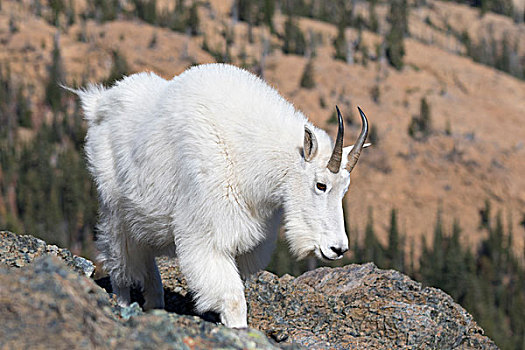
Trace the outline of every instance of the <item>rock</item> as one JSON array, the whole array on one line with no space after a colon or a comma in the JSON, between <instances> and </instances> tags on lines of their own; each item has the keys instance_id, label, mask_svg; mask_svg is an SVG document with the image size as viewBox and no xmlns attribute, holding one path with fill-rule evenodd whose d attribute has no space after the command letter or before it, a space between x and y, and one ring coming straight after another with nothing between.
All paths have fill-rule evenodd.
<instances>
[{"instance_id":1,"label":"rock","mask_svg":"<svg viewBox=\"0 0 525 350\"><path fill-rule=\"evenodd\" d=\"M0 269L0 324L0 348L12 349L17 348L31 348L38 344L51 348L60 349L82 347L104 347L115 334L122 334L124 327L115 328L109 325L118 324L118 318L110 311L111 305L106 293L92 280L80 275L69 268L56 257L45 256L35 261L32 265L17 269Z\"/></svg>"},{"instance_id":2,"label":"rock","mask_svg":"<svg viewBox=\"0 0 525 350\"><path fill-rule=\"evenodd\" d=\"M12 267L22 267L32 262L36 258L43 255L53 255L59 257L69 266L88 277L92 276L95 269L94 263L84 258L74 255L68 249L59 248L55 245L47 245L44 241L29 235L19 235L5 231L0 231L0 262Z\"/></svg>"},{"instance_id":3,"label":"rock","mask_svg":"<svg viewBox=\"0 0 525 350\"><path fill-rule=\"evenodd\" d=\"M145 313L134 303L128 308L120 308L114 305L106 292L90 279L78 274L56 257L52 256L44 256L34 260L33 264L19 269L7 268L0 268L0 326L0 348L5 349L44 347L57 349L88 348L121 349L125 348L186 349L207 349L216 348L239 349L268 349L291 348L290 346L279 346L271 342L262 332L253 329L239 330L232 330L220 325L207 322L196 316L183 316L161 310Z\"/></svg>"},{"instance_id":4,"label":"rock","mask_svg":"<svg viewBox=\"0 0 525 350\"><path fill-rule=\"evenodd\" d=\"M278 337L308 347L332 349L379 348L486 349L497 349L493 342L483 335L483 330L475 323L470 315L449 296L441 290L433 288L423 288L421 284L394 270L381 270L370 263L363 265L350 265L339 268L319 268L294 279L289 276L278 277L268 272L261 272L248 280L246 289L249 308L249 325L264 331L277 340L273 334L277 333Z\"/></svg>"},{"instance_id":5,"label":"rock","mask_svg":"<svg viewBox=\"0 0 525 350\"><path fill-rule=\"evenodd\" d=\"M186 283L175 260L166 258L157 259L165 290L166 310L156 310L146 313L135 303L125 309L117 306L113 295L106 292L99 285L110 291L108 278L95 282L85 276L86 271L75 263L75 257L65 249L50 248L42 241L29 236L0 233L0 261L5 267L0 269L0 309L4 311L0 315L0 348L25 348L37 343L60 348L72 347L89 348L166 348L197 349L222 348L271 349L284 348L347 349L368 348L497 349L496 345L487 337L468 313L443 291L433 288L426 288L395 270L380 270L372 264L346 266L339 268L320 268L296 278L286 275L280 278L268 272L260 272L246 281L249 330L230 330L216 323L217 315L211 313L197 317L193 310L193 302ZM131 295L137 301L141 301L140 293L136 291ZM93 266L85 258L85 266Z\"/></svg>"}]
</instances>

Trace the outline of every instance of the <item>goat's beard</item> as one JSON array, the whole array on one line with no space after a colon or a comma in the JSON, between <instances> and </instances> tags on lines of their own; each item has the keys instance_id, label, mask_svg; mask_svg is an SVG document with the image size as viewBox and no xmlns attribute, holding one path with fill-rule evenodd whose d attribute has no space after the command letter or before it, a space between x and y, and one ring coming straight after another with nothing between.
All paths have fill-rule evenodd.
<instances>
[{"instance_id":1,"label":"goat's beard","mask_svg":"<svg viewBox=\"0 0 525 350\"><path fill-rule=\"evenodd\" d=\"M285 232L285 236L290 250L292 254L297 260L301 260L310 256L317 256L318 246L318 242L313 238L311 233L302 232L303 234L296 232Z\"/></svg>"}]
</instances>

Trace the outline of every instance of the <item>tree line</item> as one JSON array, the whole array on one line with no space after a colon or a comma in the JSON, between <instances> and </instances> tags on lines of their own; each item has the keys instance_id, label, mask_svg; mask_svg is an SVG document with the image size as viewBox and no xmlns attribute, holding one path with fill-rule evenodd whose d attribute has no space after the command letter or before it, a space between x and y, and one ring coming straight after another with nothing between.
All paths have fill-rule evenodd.
<instances>
[{"instance_id":1,"label":"tree line","mask_svg":"<svg viewBox=\"0 0 525 350\"><path fill-rule=\"evenodd\" d=\"M298 24L298 17L306 17L334 24L337 28L337 34L332 43L334 50L334 58L353 63L359 61L365 66L369 60L380 60L383 56L391 66L398 70L403 69L405 52L404 39L409 36L408 18L412 7L426 6L426 1L422 0L409 3L405 0L396 0L385 2L374 0L368 0L368 16L363 16L355 11L353 1L338 0L334 1L314 0L234 0L231 10L232 22L241 21L248 23L248 41L254 43L253 27L266 26L272 35L277 36L281 42L281 50L285 53L313 57L320 39L311 33L303 33ZM172 9L160 6L156 0L132 0L125 7L120 0L105 1L97 0L88 0L82 12L77 14L74 1L54 0L49 2L48 6L43 6L40 0L34 0L30 6L33 13L47 20L50 24L66 29L79 20L83 23L90 18L100 23L120 18L127 19L137 18L150 24L195 36L201 35L203 39L202 48L209 52L218 62L232 62L231 47L235 40L226 27L224 31L225 44L221 47L210 47L205 34L201 32L198 12L205 4L195 0L190 1L176 0ZM475 43L466 32L456 33L449 27L450 34L454 35L463 43L466 55L476 61L498 69L522 79L525 79L525 59L519 54L518 40L510 40L507 34L500 40L496 40L492 37L481 37ZM525 21L525 13L517 14L516 9L511 0L456 0L455 2L466 4L480 9L481 17L489 11L513 17L518 22ZM361 32L366 29L384 36L382 43L370 49L363 41ZM379 4L388 5L387 28L381 28L376 9ZM286 16L283 33L275 29L274 16L277 11ZM350 27L358 30L357 39L346 38L345 30ZM12 17L9 26L12 31L17 31L16 21ZM251 62L257 70L261 70L260 62ZM80 33L80 40L86 34ZM241 57L241 61L246 63L246 59Z\"/></svg>"},{"instance_id":2,"label":"tree line","mask_svg":"<svg viewBox=\"0 0 525 350\"><path fill-rule=\"evenodd\" d=\"M17 82L11 75L9 64L0 65L0 147L0 227L14 232L32 234L52 243L72 249L75 253L94 258L93 242L95 238L97 214L97 197L93 182L87 170L83 146L86 132L86 126L77 100L57 84L65 81L64 72L58 37L56 35L52 52L52 61L48 67L48 76L45 83L45 95L43 101L33 101L28 97L32 87ZM113 54L113 64L105 83L110 84L128 73L126 60L116 50ZM42 115L34 117L34 110L46 111L51 115L51 122L42 121ZM23 130L29 131L29 139L19 139ZM39 121L36 126L34 120Z\"/></svg>"}]
</instances>

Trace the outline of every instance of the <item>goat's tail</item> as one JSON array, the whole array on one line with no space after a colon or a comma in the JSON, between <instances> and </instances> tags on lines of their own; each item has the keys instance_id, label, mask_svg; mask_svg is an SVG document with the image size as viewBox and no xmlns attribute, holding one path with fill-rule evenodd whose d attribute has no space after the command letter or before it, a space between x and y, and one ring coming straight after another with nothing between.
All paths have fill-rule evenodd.
<instances>
[{"instance_id":1,"label":"goat's tail","mask_svg":"<svg viewBox=\"0 0 525 350\"><path fill-rule=\"evenodd\" d=\"M99 101L105 89L102 85L90 84L84 88L76 89L60 84L61 87L79 96L84 113L84 117L87 121L90 126L94 123L99 123L103 116L99 111Z\"/></svg>"}]
</instances>

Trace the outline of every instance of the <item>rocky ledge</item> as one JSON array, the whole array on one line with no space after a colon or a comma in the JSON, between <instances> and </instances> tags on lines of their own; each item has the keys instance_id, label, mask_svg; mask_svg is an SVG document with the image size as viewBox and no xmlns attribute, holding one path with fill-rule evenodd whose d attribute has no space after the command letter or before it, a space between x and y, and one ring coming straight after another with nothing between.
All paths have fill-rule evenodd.
<instances>
[{"instance_id":1,"label":"rocky ledge","mask_svg":"<svg viewBox=\"0 0 525 350\"><path fill-rule=\"evenodd\" d=\"M320 268L296 278L288 276L279 277L267 272L261 272L246 281L246 295L248 303L250 328L242 330L230 330L213 321L214 315L197 316L193 314L192 303L185 281L173 259L158 259L166 294L166 310L142 311L136 302L126 309L118 307L108 285L107 279L92 281L93 263L30 236L20 236L6 232L0 233L0 348L14 348L51 347L59 349L74 348L156 348L201 349L219 348L236 349L337 349L370 348L497 349L495 345L465 310L439 289L427 288L396 271L379 269L372 264L346 266L341 268ZM136 301L141 302L140 293L135 293Z\"/></svg>"}]
</instances>

